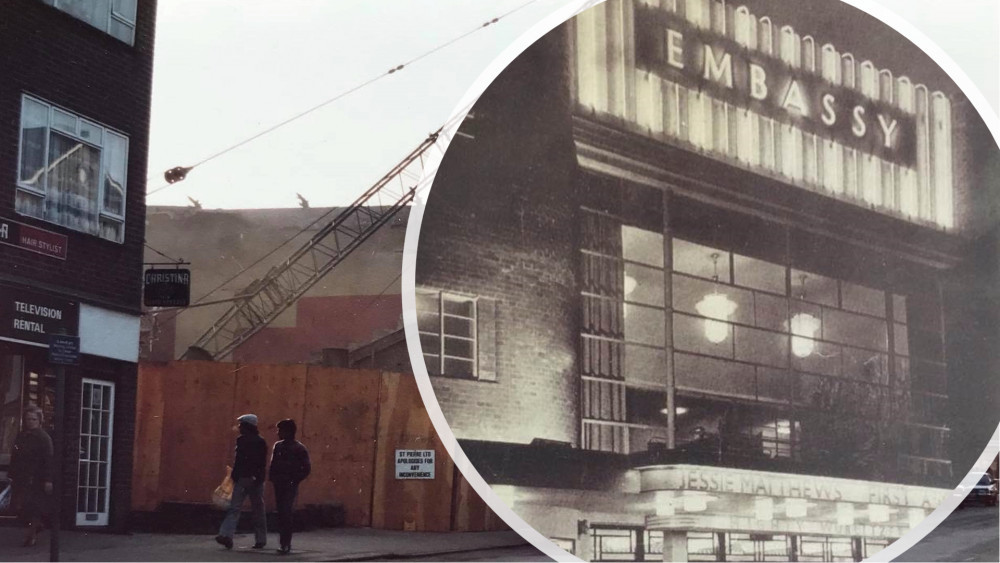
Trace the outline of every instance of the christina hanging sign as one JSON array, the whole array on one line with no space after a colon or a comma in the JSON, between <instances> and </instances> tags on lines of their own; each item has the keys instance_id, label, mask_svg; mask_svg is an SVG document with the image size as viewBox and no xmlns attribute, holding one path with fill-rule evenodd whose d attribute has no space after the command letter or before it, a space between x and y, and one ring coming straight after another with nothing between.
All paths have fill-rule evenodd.
<instances>
[{"instance_id":1,"label":"christina hanging sign","mask_svg":"<svg viewBox=\"0 0 1000 563\"><path fill-rule=\"evenodd\" d=\"M784 123L790 123L803 130L904 166L913 166L916 161L916 121L913 117L890 103L872 100L857 90L833 84L814 72L801 68L795 68L776 58L747 48L733 40L698 28L661 10L636 5L636 66L688 87L702 90L716 98Z\"/></svg>"}]
</instances>

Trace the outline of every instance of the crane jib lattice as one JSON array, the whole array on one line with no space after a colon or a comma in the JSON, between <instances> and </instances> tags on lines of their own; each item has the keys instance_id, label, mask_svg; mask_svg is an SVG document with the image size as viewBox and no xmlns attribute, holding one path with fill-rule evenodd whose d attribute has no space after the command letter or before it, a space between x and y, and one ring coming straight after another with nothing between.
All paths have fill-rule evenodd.
<instances>
[{"instance_id":1,"label":"crane jib lattice","mask_svg":"<svg viewBox=\"0 0 1000 563\"><path fill-rule=\"evenodd\" d=\"M414 199L417 186L407 186L402 177L405 173L420 179L423 165L422 156L436 141L441 130L432 134L333 220L326 225L286 259L271 268L263 278L256 280L238 294L230 307L181 357L185 359L192 355L192 350L199 350L216 360L222 359L275 319L374 233Z\"/></svg>"}]
</instances>

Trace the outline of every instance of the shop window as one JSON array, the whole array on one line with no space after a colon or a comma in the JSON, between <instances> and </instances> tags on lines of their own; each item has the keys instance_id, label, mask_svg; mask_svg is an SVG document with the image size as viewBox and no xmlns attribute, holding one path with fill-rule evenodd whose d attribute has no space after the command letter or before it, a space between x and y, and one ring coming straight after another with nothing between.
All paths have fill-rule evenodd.
<instances>
[{"instance_id":1,"label":"shop window","mask_svg":"<svg viewBox=\"0 0 1000 563\"><path fill-rule=\"evenodd\" d=\"M593 527L591 531L592 535L594 551L594 561L638 561L638 535L640 531L632 529L625 529Z\"/></svg>"},{"instance_id":2,"label":"shop window","mask_svg":"<svg viewBox=\"0 0 1000 563\"><path fill-rule=\"evenodd\" d=\"M467 378L477 378L479 374L477 367L477 298L458 295L440 291L417 290L417 301L418 326L425 363L430 374Z\"/></svg>"},{"instance_id":3,"label":"shop window","mask_svg":"<svg viewBox=\"0 0 1000 563\"><path fill-rule=\"evenodd\" d=\"M821 561L832 562L848 562L857 560L854 556L853 542L852 538L840 537L801 536L800 540L798 561L806 562Z\"/></svg>"},{"instance_id":4,"label":"shop window","mask_svg":"<svg viewBox=\"0 0 1000 563\"><path fill-rule=\"evenodd\" d=\"M785 535L766 534L726 533L726 546L725 561L788 561L793 551L791 547L792 538Z\"/></svg>"},{"instance_id":5,"label":"shop window","mask_svg":"<svg viewBox=\"0 0 1000 563\"><path fill-rule=\"evenodd\" d=\"M103 31L128 44L133 45L136 20L137 0L42 0L47 4L56 8Z\"/></svg>"},{"instance_id":6,"label":"shop window","mask_svg":"<svg viewBox=\"0 0 1000 563\"><path fill-rule=\"evenodd\" d=\"M712 532L687 532L687 546L688 560L692 562L712 562L719 561L719 544L717 534Z\"/></svg>"},{"instance_id":7,"label":"shop window","mask_svg":"<svg viewBox=\"0 0 1000 563\"><path fill-rule=\"evenodd\" d=\"M867 559L875 555L886 548L895 540L863 538L862 540L863 550L863 558Z\"/></svg>"},{"instance_id":8,"label":"shop window","mask_svg":"<svg viewBox=\"0 0 1000 563\"><path fill-rule=\"evenodd\" d=\"M663 561L663 546L664 536L662 531L645 531L644 547L645 549L645 561Z\"/></svg>"},{"instance_id":9,"label":"shop window","mask_svg":"<svg viewBox=\"0 0 1000 563\"><path fill-rule=\"evenodd\" d=\"M119 243L123 241L124 233L128 139L122 135L86 119L26 95L22 100L20 158L15 209L19 213Z\"/></svg>"},{"instance_id":10,"label":"shop window","mask_svg":"<svg viewBox=\"0 0 1000 563\"><path fill-rule=\"evenodd\" d=\"M1 356L0 361L0 413L0 466L5 467L9 465L14 443L21 426L23 388L24 384L23 367L23 358L19 356Z\"/></svg>"}]
</instances>

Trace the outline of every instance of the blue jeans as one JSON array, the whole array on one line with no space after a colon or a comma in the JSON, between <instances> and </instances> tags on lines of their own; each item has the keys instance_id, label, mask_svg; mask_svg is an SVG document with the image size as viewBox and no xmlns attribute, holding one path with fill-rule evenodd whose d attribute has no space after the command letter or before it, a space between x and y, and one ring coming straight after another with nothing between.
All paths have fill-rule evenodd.
<instances>
[{"instance_id":1,"label":"blue jeans","mask_svg":"<svg viewBox=\"0 0 1000 563\"><path fill-rule=\"evenodd\" d=\"M230 538L234 536L244 502L249 496L252 510L254 523L255 543L260 544L266 544L267 538L266 517L263 497L264 487L262 482L256 483L246 486L239 484L242 479L234 484L230 505L220 529L219 535Z\"/></svg>"}]
</instances>

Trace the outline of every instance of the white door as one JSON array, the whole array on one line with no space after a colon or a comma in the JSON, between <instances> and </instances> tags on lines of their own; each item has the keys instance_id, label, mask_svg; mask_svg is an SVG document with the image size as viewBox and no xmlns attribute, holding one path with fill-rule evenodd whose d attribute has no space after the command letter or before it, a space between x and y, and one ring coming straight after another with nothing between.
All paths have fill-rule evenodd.
<instances>
[{"instance_id":1,"label":"white door","mask_svg":"<svg viewBox=\"0 0 1000 563\"><path fill-rule=\"evenodd\" d=\"M110 479L114 406L114 383L85 379L82 382L80 435L80 457L77 486L77 506L76 525L81 526L106 526L108 522L110 498Z\"/></svg>"}]
</instances>

